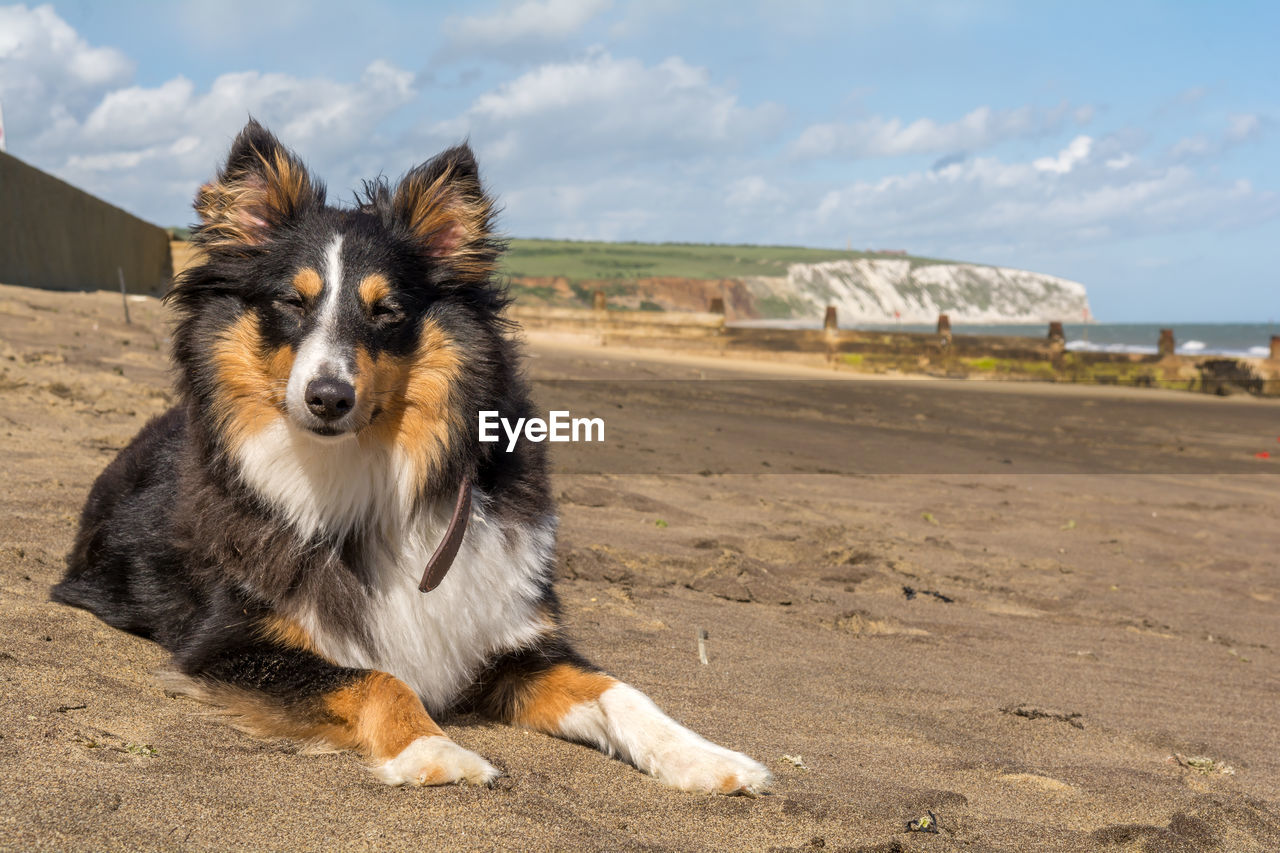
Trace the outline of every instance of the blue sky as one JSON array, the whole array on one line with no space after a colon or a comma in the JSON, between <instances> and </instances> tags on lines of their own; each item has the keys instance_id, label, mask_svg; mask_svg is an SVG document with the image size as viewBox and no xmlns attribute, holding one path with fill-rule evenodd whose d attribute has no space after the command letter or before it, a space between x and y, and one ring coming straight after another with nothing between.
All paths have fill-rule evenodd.
<instances>
[{"instance_id":1,"label":"blue sky","mask_svg":"<svg viewBox=\"0 0 1280 853\"><path fill-rule=\"evenodd\" d=\"M503 227L512 236L769 243L909 249L912 253L1033 269L1085 283L1096 316L1105 321L1280 321L1280 159L1277 155L1280 5L1265 3L790 3L540 0L461 4L248 2L79 2L0 7L0 88L10 152L159 224L189 224L191 199L250 112L270 126L329 182L331 199L345 200L363 176L397 175L462 137L470 137L488 183L504 204Z\"/></svg>"}]
</instances>

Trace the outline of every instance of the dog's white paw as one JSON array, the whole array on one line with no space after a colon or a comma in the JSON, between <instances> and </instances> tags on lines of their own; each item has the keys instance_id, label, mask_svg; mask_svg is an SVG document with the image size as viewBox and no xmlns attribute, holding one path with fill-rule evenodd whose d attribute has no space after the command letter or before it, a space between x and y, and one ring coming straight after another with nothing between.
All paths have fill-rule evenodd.
<instances>
[{"instance_id":1,"label":"dog's white paw","mask_svg":"<svg viewBox=\"0 0 1280 853\"><path fill-rule=\"evenodd\" d=\"M583 702L571 709L561 720L559 733L568 738L594 744L610 754L617 755L666 784L688 792L755 795L766 792L773 779L764 766L745 755L725 748L705 739L667 716L647 697L629 685L619 683L605 691L594 702Z\"/></svg>"},{"instance_id":2,"label":"dog's white paw","mask_svg":"<svg viewBox=\"0 0 1280 853\"><path fill-rule=\"evenodd\" d=\"M685 791L705 793L756 795L766 792L771 785L772 775L763 765L747 756L704 741L677 751L670 751L660 757L654 768L654 776L667 784Z\"/></svg>"},{"instance_id":3,"label":"dog's white paw","mask_svg":"<svg viewBox=\"0 0 1280 853\"><path fill-rule=\"evenodd\" d=\"M465 749L443 736L430 736L417 738L397 756L374 768L376 775L389 785L433 786L465 782L480 785L488 785L500 775L498 770L477 754Z\"/></svg>"}]
</instances>

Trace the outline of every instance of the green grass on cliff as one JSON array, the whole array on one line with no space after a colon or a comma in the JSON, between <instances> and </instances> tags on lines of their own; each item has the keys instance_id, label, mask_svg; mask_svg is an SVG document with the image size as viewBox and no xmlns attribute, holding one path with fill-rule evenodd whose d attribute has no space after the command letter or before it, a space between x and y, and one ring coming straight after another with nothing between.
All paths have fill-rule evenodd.
<instances>
[{"instance_id":1,"label":"green grass on cliff","mask_svg":"<svg viewBox=\"0 0 1280 853\"><path fill-rule=\"evenodd\" d=\"M519 277L546 277L563 276L571 281L671 277L706 279L739 278L746 276L784 276L789 264L868 258L896 259L896 256L870 254L866 252L779 246L674 243L622 243L529 239L512 239L502 267L506 274ZM938 263L932 259L908 256L913 265Z\"/></svg>"}]
</instances>

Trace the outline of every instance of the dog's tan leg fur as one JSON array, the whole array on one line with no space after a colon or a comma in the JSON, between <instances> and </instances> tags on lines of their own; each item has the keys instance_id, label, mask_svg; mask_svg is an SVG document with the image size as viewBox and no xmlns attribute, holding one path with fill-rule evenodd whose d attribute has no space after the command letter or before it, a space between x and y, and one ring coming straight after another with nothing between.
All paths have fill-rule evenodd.
<instances>
[{"instance_id":1,"label":"dog's tan leg fur","mask_svg":"<svg viewBox=\"0 0 1280 853\"><path fill-rule=\"evenodd\" d=\"M399 754L419 737L443 737L444 733L428 714L419 698L401 681L386 673L374 671L356 682L326 695L324 701L327 712L339 722L344 745L375 761L386 761Z\"/></svg>"},{"instance_id":2,"label":"dog's tan leg fur","mask_svg":"<svg viewBox=\"0 0 1280 853\"><path fill-rule=\"evenodd\" d=\"M452 742L428 714L421 701L404 682L386 673L372 672L361 680L327 695L324 700L327 708L335 717L341 720L356 749L376 762L375 771L387 784L438 785L464 781L488 785L499 773L483 759Z\"/></svg>"},{"instance_id":3,"label":"dog's tan leg fur","mask_svg":"<svg viewBox=\"0 0 1280 853\"><path fill-rule=\"evenodd\" d=\"M730 794L755 794L767 789L772 778L766 768L746 756L711 743L668 717L639 691L607 675L564 662L529 678L517 692L509 709L512 723L595 746L608 754L618 756L669 785L688 791Z\"/></svg>"},{"instance_id":4,"label":"dog's tan leg fur","mask_svg":"<svg viewBox=\"0 0 1280 853\"><path fill-rule=\"evenodd\" d=\"M561 721L578 704L597 700L601 694L618 683L615 679L601 673L589 671L570 664L559 664L535 677L526 684L514 703L511 723L549 734L559 734Z\"/></svg>"},{"instance_id":5,"label":"dog's tan leg fur","mask_svg":"<svg viewBox=\"0 0 1280 853\"><path fill-rule=\"evenodd\" d=\"M306 631L292 621L273 616L262 625L261 643L239 653L227 670L232 677L239 667L247 676L242 683L224 673L216 678L198 676L177 688L224 709L238 728L262 737L285 737L330 748L355 751L371 762L375 773L388 784L437 785L463 781L488 785L499 773L483 759L452 742L427 712L421 700L405 682L383 671L341 669L316 652ZM322 692L308 693L295 687L274 687L273 674L312 671L317 677L339 685Z\"/></svg>"}]
</instances>

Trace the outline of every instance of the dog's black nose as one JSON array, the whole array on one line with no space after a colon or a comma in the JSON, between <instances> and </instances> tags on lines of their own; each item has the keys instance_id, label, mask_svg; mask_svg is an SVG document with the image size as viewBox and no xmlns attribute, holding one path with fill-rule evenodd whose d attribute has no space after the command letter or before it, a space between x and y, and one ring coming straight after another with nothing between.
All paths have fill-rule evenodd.
<instances>
[{"instance_id":1,"label":"dog's black nose","mask_svg":"<svg viewBox=\"0 0 1280 853\"><path fill-rule=\"evenodd\" d=\"M348 414L355 404L355 390L353 386L340 380L322 378L310 382L306 388L306 401L308 408L312 413L326 422L336 420Z\"/></svg>"}]
</instances>

